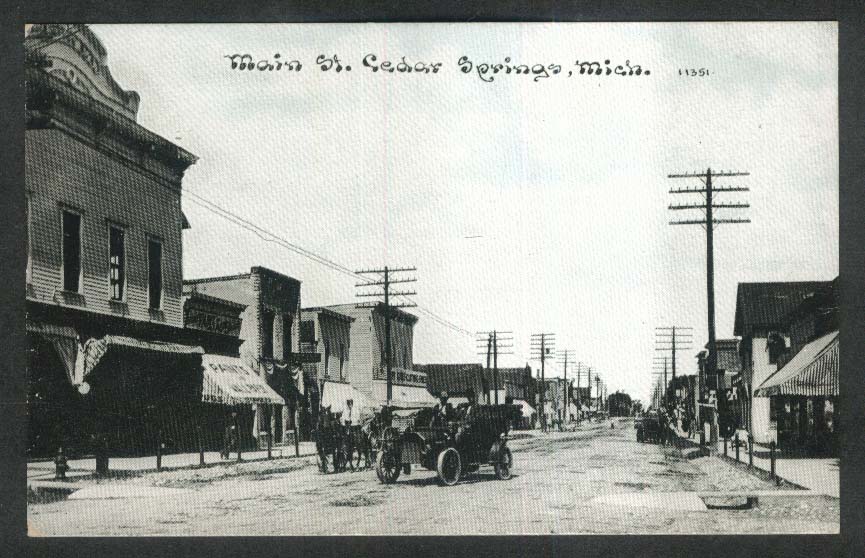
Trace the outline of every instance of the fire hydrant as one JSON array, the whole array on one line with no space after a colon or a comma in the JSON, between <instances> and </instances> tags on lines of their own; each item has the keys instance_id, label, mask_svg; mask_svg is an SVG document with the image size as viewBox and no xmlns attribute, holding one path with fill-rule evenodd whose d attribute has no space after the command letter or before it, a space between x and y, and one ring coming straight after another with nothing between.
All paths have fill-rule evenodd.
<instances>
[{"instance_id":1,"label":"fire hydrant","mask_svg":"<svg viewBox=\"0 0 865 558\"><path fill-rule=\"evenodd\" d=\"M67 457L64 454L62 447L58 449L58 453L54 460L55 466L55 480L66 480L66 473L69 469Z\"/></svg>"}]
</instances>

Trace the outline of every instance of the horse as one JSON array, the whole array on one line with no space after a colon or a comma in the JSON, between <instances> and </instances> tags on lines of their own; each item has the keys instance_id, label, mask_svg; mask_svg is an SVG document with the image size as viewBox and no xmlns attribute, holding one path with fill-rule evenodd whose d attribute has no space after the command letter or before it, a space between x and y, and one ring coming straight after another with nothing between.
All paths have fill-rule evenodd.
<instances>
[{"instance_id":1,"label":"horse","mask_svg":"<svg viewBox=\"0 0 865 558\"><path fill-rule=\"evenodd\" d=\"M315 434L316 449L319 459L320 470L324 473L328 472L328 457L330 455L334 473L344 469L346 463L345 442L337 417L331 412L330 407L324 407L319 413Z\"/></svg>"},{"instance_id":2,"label":"horse","mask_svg":"<svg viewBox=\"0 0 865 558\"><path fill-rule=\"evenodd\" d=\"M365 460L363 468L367 469L371 467L373 463L373 433L377 430L374 418L367 419L361 424L348 427L347 438L349 465L353 470L360 467L361 459Z\"/></svg>"}]
</instances>

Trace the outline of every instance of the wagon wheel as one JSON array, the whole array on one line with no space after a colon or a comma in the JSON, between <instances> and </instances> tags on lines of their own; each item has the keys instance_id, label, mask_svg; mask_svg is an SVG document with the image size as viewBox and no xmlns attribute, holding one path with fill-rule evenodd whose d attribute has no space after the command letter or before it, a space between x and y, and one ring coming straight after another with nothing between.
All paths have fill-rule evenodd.
<instances>
[{"instance_id":1,"label":"wagon wheel","mask_svg":"<svg viewBox=\"0 0 865 558\"><path fill-rule=\"evenodd\" d=\"M448 486L454 486L459 480L461 472L461 459L458 451L452 447L448 447L439 454L437 461L437 470L438 476L442 483Z\"/></svg>"},{"instance_id":2,"label":"wagon wheel","mask_svg":"<svg viewBox=\"0 0 865 558\"><path fill-rule=\"evenodd\" d=\"M383 484L392 484L396 482L401 472L401 465L396 457L395 453L391 451L380 451L377 457L376 468L376 474Z\"/></svg>"},{"instance_id":3,"label":"wagon wheel","mask_svg":"<svg viewBox=\"0 0 865 558\"><path fill-rule=\"evenodd\" d=\"M513 458L511 451L507 446L503 446L498 453L497 460L494 465L495 476L500 480L509 480L512 475Z\"/></svg>"},{"instance_id":4,"label":"wagon wheel","mask_svg":"<svg viewBox=\"0 0 865 558\"><path fill-rule=\"evenodd\" d=\"M387 427L382 431L381 438L381 448L385 448L395 443L398 436L398 432L395 428L391 427Z\"/></svg>"}]
</instances>

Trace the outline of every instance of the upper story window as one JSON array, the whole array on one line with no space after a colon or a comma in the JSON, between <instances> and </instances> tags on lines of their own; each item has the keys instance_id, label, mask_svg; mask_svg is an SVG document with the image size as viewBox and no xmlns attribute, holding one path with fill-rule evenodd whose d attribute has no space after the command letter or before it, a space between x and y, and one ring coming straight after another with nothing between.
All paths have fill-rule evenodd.
<instances>
[{"instance_id":1,"label":"upper story window","mask_svg":"<svg viewBox=\"0 0 865 558\"><path fill-rule=\"evenodd\" d=\"M329 377L329 367L330 345L329 340L325 339L324 342L324 373L325 377Z\"/></svg>"},{"instance_id":2,"label":"upper story window","mask_svg":"<svg viewBox=\"0 0 865 558\"><path fill-rule=\"evenodd\" d=\"M290 360L292 352L292 332L293 316L290 314L284 314L283 317L283 359L286 361Z\"/></svg>"},{"instance_id":3,"label":"upper story window","mask_svg":"<svg viewBox=\"0 0 865 558\"><path fill-rule=\"evenodd\" d=\"M340 342L339 351L340 351L339 358L339 366L340 380L344 380L344 366L346 357L345 344Z\"/></svg>"},{"instance_id":4,"label":"upper story window","mask_svg":"<svg viewBox=\"0 0 865 558\"><path fill-rule=\"evenodd\" d=\"M148 238L148 284L149 308L153 310L160 310L162 306L163 274L162 273L162 242L154 238Z\"/></svg>"},{"instance_id":5,"label":"upper story window","mask_svg":"<svg viewBox=\"0 0 865 558\"><path fill-rule=\"evenodd\" d=\"M62 251L63 261L62 265L63 285L63 290L71 292L81 292L81 252L82 248L81 237L81 215L68 210L62 210Z\"/></svg>"},{"instance_id":6,"label":"upper story window","mask_svg":"<svg viewBox=\"0 0 865 558\"><path fill-rule=\"evenodd\" d=\"M262 315L262 357L264 358L273 359L274 339L274 323L275 315L273 311L267 310L263 310Z\"/></svg>"},{"instance_id":7,"label":"upper story window","mask_svg":"<svg viewBox=\"0 0 865 558\"><path fill-rule=\"evenodd\" d=\"M111 300L118 301L125 301L126 269L125 244L125 230L115 225L109 225L109 282L111 294Z\"/></svg>"}]
</instances>

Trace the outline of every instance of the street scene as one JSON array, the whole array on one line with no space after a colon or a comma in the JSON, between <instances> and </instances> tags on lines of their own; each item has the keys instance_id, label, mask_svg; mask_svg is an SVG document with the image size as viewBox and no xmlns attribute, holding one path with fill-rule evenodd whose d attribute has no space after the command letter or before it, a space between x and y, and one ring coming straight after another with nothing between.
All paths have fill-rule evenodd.
<instances>
[{"instance_id":1,"label":"street scene","mask_svg":"<svg viewBox=\"0 0 865 558\"><path fill-rule=\"evenodd\" d=\"M132 25L32 24L25 29L26 131L27 532L30 537L204 535L826 534L839 533L840 467L838 242L837 29L833 22L792 23L527 25L298 25Z\"/></svg>"}]
</instances>

